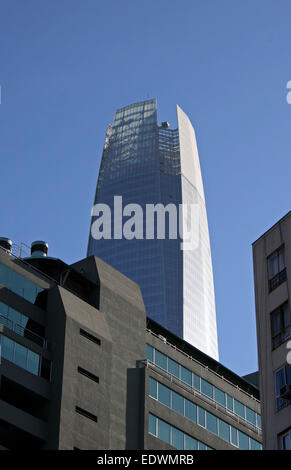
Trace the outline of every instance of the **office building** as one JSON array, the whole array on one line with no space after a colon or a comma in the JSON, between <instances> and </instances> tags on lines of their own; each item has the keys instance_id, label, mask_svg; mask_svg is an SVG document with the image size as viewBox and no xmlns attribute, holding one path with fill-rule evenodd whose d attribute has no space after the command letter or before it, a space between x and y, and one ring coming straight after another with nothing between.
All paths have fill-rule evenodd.
<instances>
[{"instance_id":1,"label":"office building","mask_svg":"<svg viewBox=\"0 0 291 470\"><path fill-rule=\"evenodd\" d=\"M291 241L291 212L289 212L253 244L254 282L255 286L256 314L260 384L264 449L268 450L275 449L285 449L291 450L291 357L287 355L291 349L291 319L290 315Z\"/></svg>"},{"instance_id":2,"label":"office building","mask_svg":"<svg viewBox=\"0 0 291 470\"><path fill-rule=\"evenodd\" d=\"M171 129L167 121L158 126L156 100L152 99L125 107L116 111L113 124L108 126L99 174L94 204L105 204L111 208L112 232L98 240L92 231L97 214L93 214L88 247L88 256L96 255L132 279L140 285L148 316L167 329L207 354L218 360L217 330L212 265L205 199L195 133L188 116L177 105L177 129ZM122 197L123 207L130 204L138 204L142 209L142 230L132 239L128 239L120 227L121 218L116 212L114 196ZM166 220L165 238L159 232L158 220L154 220L154 236L148 236L146 215L148 205L162 204L170 218ZM181 239L173 235L170 226L171 217L178 218L184 240L190 237L193 242L192 249L181 249ZM190 209L191 204L195 209L195 215ZM174 205L176 216L172 211Z\"/></svg>"},{"instance_id":3,"label":"office building","mask_svg":"<svg viewBox=\"0 0 291 470\"><path fill-rule=\"evenodd\" d=\"M137 284L97 257L92 256L70 265L59 259L49 257L47 244L40 241L32 243L30 257L22 259L11 254L11 241L0 238L0 335L1 353L0 376L0 449L122 450L127 449L261 449L261 433L259 392L256 387L147 317L141 293Z\"/></svg>"}]
</instances>

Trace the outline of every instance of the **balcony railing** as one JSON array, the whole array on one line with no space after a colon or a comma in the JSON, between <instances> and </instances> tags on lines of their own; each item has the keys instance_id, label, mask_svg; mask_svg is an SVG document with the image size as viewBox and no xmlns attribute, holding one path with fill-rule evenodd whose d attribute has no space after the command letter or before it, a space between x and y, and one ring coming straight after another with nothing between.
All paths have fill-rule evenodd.
<instances>
[{"instance_id":1,"label":"balcony railing","mask_svg":"<svg viewBox=\"0 0 291 470\"><path fill-rule=\"evenodd\" d=\"M46 339L42 337L28 329L14 322L8 318L2 315L0 315L0 323L7 327L9 329L13 331L17 334L28 339L37 344L42 348L47 349L47 343Z\"/></svg>"}]
</instances>

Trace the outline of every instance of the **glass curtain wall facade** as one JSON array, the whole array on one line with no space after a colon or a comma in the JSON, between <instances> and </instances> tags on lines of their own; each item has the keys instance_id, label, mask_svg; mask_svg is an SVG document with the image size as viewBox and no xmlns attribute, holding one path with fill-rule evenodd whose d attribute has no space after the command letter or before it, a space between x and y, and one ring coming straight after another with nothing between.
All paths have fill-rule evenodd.
<instances>
[{"instance_id":1,"label":"glass curtain wall facade","mask_svg":"<svg viewBox=\"0 0 291 470\"><path fill-rule=\"evenodd\" d=\"M148 316L175 334L214 358L218 360L217 332L212 267L206 210L200 166L194 130L186 114L177 106L178 129L157 125L157 101L153 99L125 107L116 111L113 124L108 126L100 168L94 204L106 204L111 207L112 239L94 239L90 232L87 256L94 255L98 256L132 279L140 285ZM146 204L175 204L179 215L179 204L196 204L199 210L199 217L195 226L190 229L196 231L193 237L198 241L194 250L181 250L181 238L169 239L168 215L166 215L166 239L158 239L156 231L154 239L146 239ZM143 209L143 232L141 238L125 239L119 226L114 209L114 196L122 196L122 206L129 204L139 204ZM182 210L182 227L187 226L191 212L187 210ZM92 224L97 217L92 216Z\"/></svg>"}]
</instances>

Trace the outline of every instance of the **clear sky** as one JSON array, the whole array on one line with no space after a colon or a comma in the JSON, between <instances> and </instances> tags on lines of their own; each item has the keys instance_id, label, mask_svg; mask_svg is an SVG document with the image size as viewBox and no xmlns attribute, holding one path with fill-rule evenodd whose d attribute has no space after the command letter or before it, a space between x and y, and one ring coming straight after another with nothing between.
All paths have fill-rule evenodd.
<instances>
[{"instance_id":1,"label":"clear sky","mask_svg":"<svg viewBox=\"0 0 291 470\"><path fill-rule=\"evenodd\" d=\"M111 0L0 0L0 68L1 102L0 108L1 200L0 236L7 236L17 243L45 239L49 244L49 254L70 263L85 257L90 223L90 215L107 124L112 122L115 109L140 100L157 97L159 109L159 120L176 124L175 105L179 104L189 116L196 131L206 198L213 259L220 355L221 362L242 376L257 369L256 335L251 244L290 209L291 131L291 106L286 102L287 83L291 78L291 2L287 0L146 0Z\"/></svg>"}]
</instances>

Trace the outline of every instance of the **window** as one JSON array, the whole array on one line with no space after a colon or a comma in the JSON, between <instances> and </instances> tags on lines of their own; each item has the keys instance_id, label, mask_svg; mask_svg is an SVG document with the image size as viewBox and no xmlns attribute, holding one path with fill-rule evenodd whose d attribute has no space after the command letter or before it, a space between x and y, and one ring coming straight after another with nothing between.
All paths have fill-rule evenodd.
<instances>
[{"instance_id":1,"label":"window","mask_svg":"<svg viewBox=\"0 0 291 470\"><path fill-rule=\"evenodd\" d=\"M201 391L202 393L210 398L213 398L213 386L208 382L203 379L201 379Z\"/></svg>"},{"instance_id":2,"label":"window","mask_svg":"<svg viewBox=\"0 0 291 470\"><path fill-rule=\"evenodd\" d=\"M284 450L291 450L291 429L288 430L288 431L283 434L279 436L279 449Z\"/></svg>"},{"instance_id":3,"label":"window","mask_svg":"<svg viewBox=\"0 0 291 470\"><path fill-rule=\"evenodd\" d=\"M100 339L99 339L96 337L92 335L86 331L82 329L80 329L80 335L84 337L98 345L102 344L101 343Z\"/></svg>"},{"instance_id":4,"label":"window","mask_svg":"<svg viewBox=\"0 0 291 470\"><path fill-rule=\"evenodd\" d=\"M97 423L98 419L95 415L77 406L76 405L75 410L76 412L81 415Z\"/></svg>"},{"instance_id":5,"label":"window","mask_svg":"<svg viewBox=\"0 0 291 470\"><path fill-rule=\"evenodd\" d=\"M219 389L215 387L214 388L214 400L218 403L222 405L224 408L226 405L226 397L224 392Z\"/></svg>"},{"instance_id":6,"label":"window","mask_svg":"<svg viewBox=\"0 0 291 470\"><path fill-rule=\"evenodd\" d=\"M234 411L236 414L244 419L245 419L245 408L243 404L235 399L234 400Z\"/></svg>"},{"instance_id":7,"label":"window","mask_svg":"<svg viewBox=\"0 0 291 470\"><path fill-rule=\"evenodd\" d=\"M0 336L1 355L3 358L13 363L22 368L35 375L39 375L40 356L32 351L7 337L3 335Z\"/></svg>"},{"instance_id":8,"label":"window","mask_svg":"<svg viewBox=\"0 0 291 470\"><path fill-rule=\"evenodd\" d=\"M184 415L184 398L180 395L175 392L172 391L172 409L178 413L182 415Z\"/></svg>"},{"instance_id":9,"label":"window","mask_svg":"<svg viewBox=\"0 0 291 470\"><path fill-rule=\"evenodd\" d=\"M218 433L217 418L212 413L206 412L206 429L213 433L217 435Z\"/></svg>"},{"instance_id":10,"label":"window","mask_svg":"<svg viewBox=\"0 0 291 470\"><path fill-rule=\"evenodd\" d=\"M32 282L27 279L21 275L1 263L0 264L0 283L6 287L13 292L24 298L30 302L34 303L39 292L43 291L44 289Z\"/></svg>"},{"instance_id":11,"label":"window","mask_svg":"<svg viewBox=\"0 0 291 470\"><path fill-rule=\"evenodd\" d=\"M286 272L285 261L284 246L282 246L271 255L268 258L268 271L269 287L269 291L272 291L282 283L286 280Z\"/></svg>"},{"instance_id":12,"label":"window","mask_svg":"<svg viewBox=\"0 0 291 470\"><path fill-rule=\"evenodd\" d=\"M272 344L273 348L277 348L281 344L291 337L291 329L290 312L288 302L286 302L271 313L271 320L272 340Z\"/></svg>"},{"instance_id":13,"label":"window","mask_svg":"<svg viewBox=\"0 0 291 470\"><path fill-rule=\"evenodd\" d=\"M159 383L158 384L158 400L163 404L169 407L171 406L171 398L170 389L167 387Z\"/></svg>"},{"instance_id":14,"label":"window","mask_svg":"<svg viewBox=\"0 0 291 470\"><path fill-rule=\"evenodd\" d=\"M82 375L97 383L99 383L99 377L86 370L79 366L78 368L78 372Z\"/></svg>"},{"instance_id":15,"label":"window","mask_svg":"<svg viewBox=\"0 0 291 470\"><path fill-rule=\"evenodd\" d=\"M288 364L275 372L275 387L276 407L277 411L287 406L291 403L291 401L281 397L280 392L283 386L288 384L291 385L291 365L289 364Z\"/></svg>"}]
</instances>

